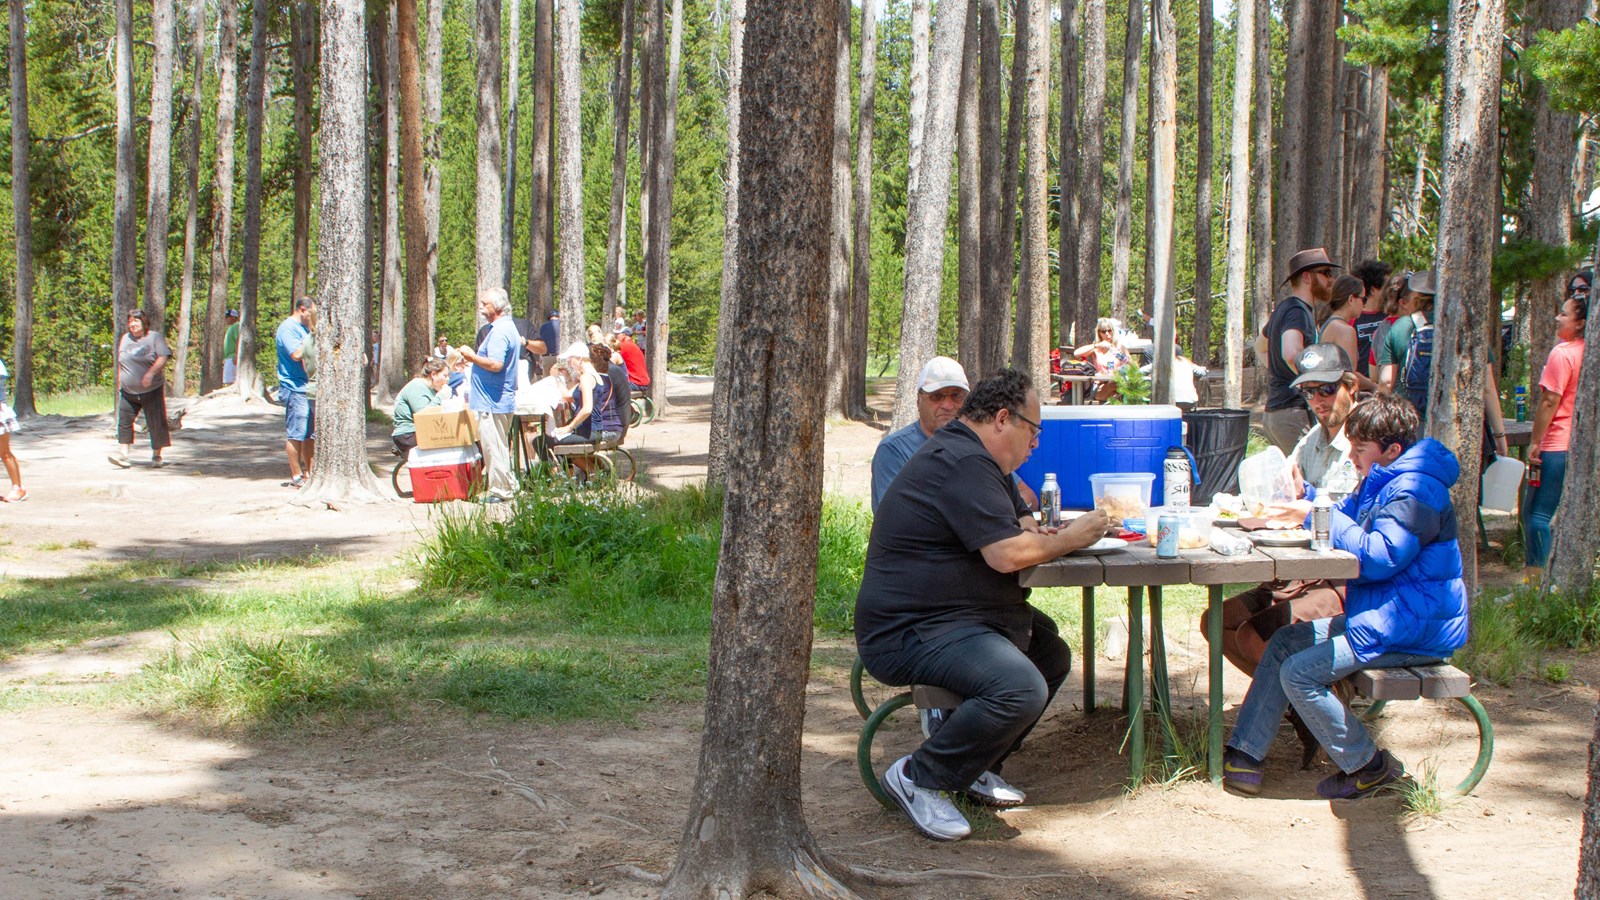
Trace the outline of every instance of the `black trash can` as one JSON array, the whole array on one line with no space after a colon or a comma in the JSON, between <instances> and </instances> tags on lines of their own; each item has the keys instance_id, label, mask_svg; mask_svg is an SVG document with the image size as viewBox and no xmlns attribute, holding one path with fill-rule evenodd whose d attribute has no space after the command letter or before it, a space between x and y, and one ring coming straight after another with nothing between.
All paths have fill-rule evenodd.
<instances>
[{"instance_id":1,"label":"black trash can","mask_svg":"<svg viewBox=\"0 0 1600 900\"><path fill-rule=\"evenodd\" d=\"M1186 428L1186 444L1193 456L1197 467L1198 483L1194 488L1191 503L1195 505L1207 505L1217 492L1237 493L1238 487L1238 469L1247 452L1250 417L1249 410L1233 409L1192 409L1183 415Z\"/></svg>"}]
</instances>

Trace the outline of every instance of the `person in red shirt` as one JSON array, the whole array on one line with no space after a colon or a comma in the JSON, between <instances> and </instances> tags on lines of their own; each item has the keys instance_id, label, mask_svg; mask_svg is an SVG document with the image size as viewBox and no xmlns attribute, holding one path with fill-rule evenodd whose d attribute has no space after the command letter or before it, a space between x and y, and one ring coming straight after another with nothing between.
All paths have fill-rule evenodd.
<instances>
[{"instance_id":1,"label":"person in red shirt","mask_svg":"<svg viewBox=\"0 0 1600 900\"><path fill-rule=\"evenodd\" d=\"M612 335L610 340L611 346L621 354L631 387L635 390L642 390L648 387L651 381L643 353L630 335L619 332Z\"/></svg>"},{"instance_id":2,"label":"person in red shirt","mask_svg":"<svg viewBox=\"0 0 1600 900\"><path fill-rule=\"evenodd\" d=\"M1582 270L1569 281L1566 297L1556 320L1559 343L1553 348L1542 371L1539 386L1542 392L1534 413L1532 434L1527 460L1530 467L1540 467L1540 483L1529 487L1525 501L1525 575L1530 578L1540 577L1547 562L1551 539L1550 525L1562 492L1572 431L1573 415L1584 347L1584 332L1593 274L1592 270Z\"/></svg>"}]
</instances>

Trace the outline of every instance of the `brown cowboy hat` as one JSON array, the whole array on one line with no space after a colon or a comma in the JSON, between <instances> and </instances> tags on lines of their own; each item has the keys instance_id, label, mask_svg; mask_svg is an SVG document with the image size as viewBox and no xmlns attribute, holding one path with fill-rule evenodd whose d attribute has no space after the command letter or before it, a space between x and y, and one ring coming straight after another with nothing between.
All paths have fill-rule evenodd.
<instances>
[{"instance_id":1,"label":"brown cowboy hat","mask_svg":"<svg viewBox=\"0 0 1600 900\"><path fill-rule=\"evenodd\" d=\"M1344 268L1332 262L1324 248L1319 247L1299 251L1292 256L1289 262L1289 273L1282 283L1287 283L1304 270L1315 267L1324 266L1339 269Z\"/></svg>"}]
</instances>

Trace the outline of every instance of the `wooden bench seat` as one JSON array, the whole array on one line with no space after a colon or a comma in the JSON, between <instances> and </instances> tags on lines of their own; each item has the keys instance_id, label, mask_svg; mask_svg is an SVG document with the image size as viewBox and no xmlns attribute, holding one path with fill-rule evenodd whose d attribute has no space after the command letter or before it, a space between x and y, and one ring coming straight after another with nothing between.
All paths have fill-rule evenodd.
<instances>
[{"instance_id":1,"label":"wooden bench seat","mask_svg":"<svg viewBox=\"0 0 1600 900\"><path fill-rule=\"evenodd\" d=\"M1455 788L1457 795L1469 794L1484 777L1493 755L1493 729L1485 710L1471 692L1471 678L1467 673L1445 662L1435 664L1363 669L1350 676L1348 680L1360 694L1373 700L1364 718L1370 721L1379 715L1387 702L1423 699L1456 700L1472 714L1479 735L1479 751L1473 768Z\"/></svg>"}]
</instances>

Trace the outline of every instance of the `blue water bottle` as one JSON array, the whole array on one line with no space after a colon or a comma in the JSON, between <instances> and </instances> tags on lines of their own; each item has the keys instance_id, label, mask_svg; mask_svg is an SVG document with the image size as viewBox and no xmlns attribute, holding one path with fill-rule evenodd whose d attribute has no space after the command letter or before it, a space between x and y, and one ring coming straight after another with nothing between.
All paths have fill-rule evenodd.
<instances>
[{"instance_id":1,"label":"blue water bottle","mask_svg":"<svg viewBox=\"0 0 1600 900\"><path fill-rule=\"evenodd\" d=\"M1526 422L1526 388L1522 385L1518 385L1514 388L1515 404L1515 411L1516 421L1520 423Z\"/></svg>"}]
</instances>

